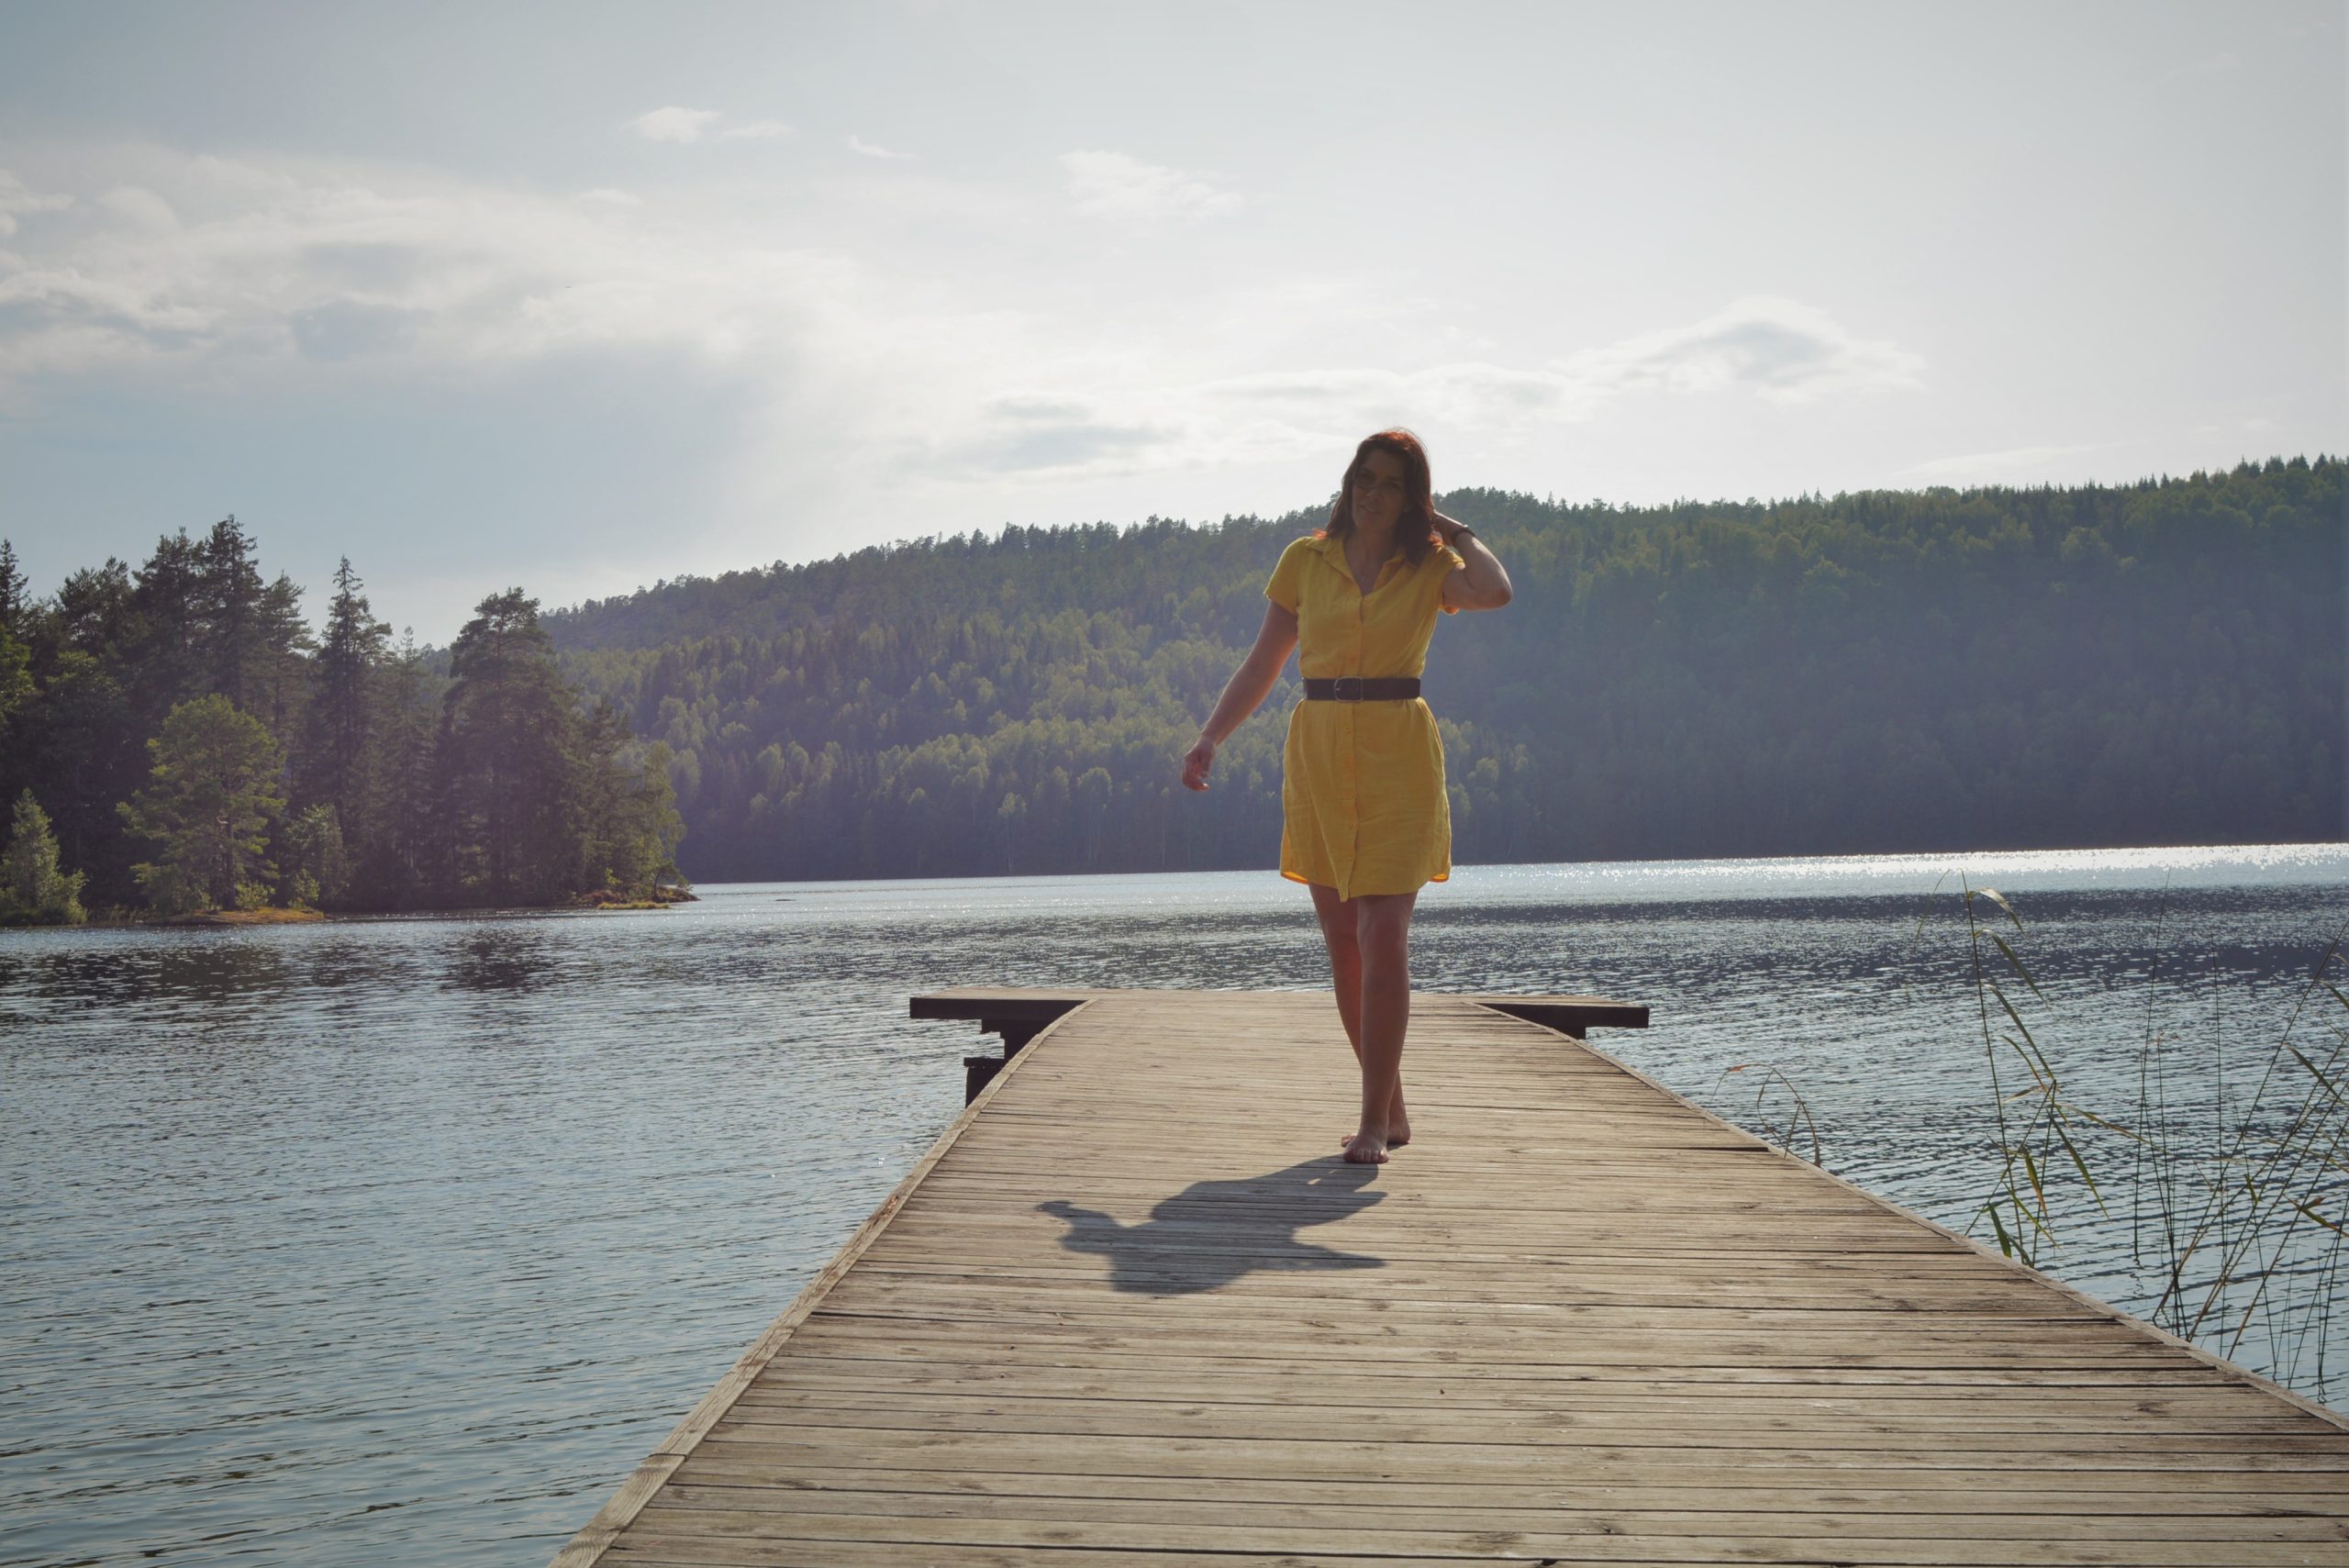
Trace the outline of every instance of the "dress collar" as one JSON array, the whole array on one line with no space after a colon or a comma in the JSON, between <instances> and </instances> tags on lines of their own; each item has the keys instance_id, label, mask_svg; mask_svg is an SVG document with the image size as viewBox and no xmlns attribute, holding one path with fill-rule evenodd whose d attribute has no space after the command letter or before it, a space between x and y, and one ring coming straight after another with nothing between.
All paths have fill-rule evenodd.
<instances>
[{"instance_id":1,"label":"dress collar","mask_svg":"<svg viewBox=\"0 0 2349 1568\"><path fill-rule=\"evenodd\" d=\"M1324 534L1314 538L1312 541L1325 561L1344 576L1350 584L1359 587L1346 556L1344 539ZM1390 572L1405 565L1404 560L1399 551L1390 555L1381 565L1379 573L1373 584L1373 591L1386 579Z\"/></svg>"}]
</instances>

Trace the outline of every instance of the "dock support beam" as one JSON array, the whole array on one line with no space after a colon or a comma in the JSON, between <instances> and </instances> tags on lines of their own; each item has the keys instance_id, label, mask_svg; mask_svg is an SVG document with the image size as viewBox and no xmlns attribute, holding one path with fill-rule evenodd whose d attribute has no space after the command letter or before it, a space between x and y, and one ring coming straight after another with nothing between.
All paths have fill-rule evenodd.
<instances>
[{"instance_id":1,"label":"dock support beam","mask_svg":"<svg viewBox=\"0 0 2349 1568\"><path fill-rule=\"evenodd\" d=\"M949 994L913 996L909 1003L909 1017L918 1018L977 1020L983 1032L998 1035L1005 1048L1000 1055L970 1055L963 1057L967 1106L1016 1053L1050 1024L1087 999L1084 994L1035 994L1010 995Z\"/></svg>"}]
</instances>

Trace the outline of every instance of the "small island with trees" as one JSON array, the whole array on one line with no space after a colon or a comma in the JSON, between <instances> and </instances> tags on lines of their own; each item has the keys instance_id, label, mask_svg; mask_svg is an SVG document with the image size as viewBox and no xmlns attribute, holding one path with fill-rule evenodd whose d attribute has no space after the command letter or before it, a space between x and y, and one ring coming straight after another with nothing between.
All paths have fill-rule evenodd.
<instances>
[{"instance_id":1,"label":"small island with trees","mask_svg":"<svg viewBox=\"0 0 2349 1568\"><path fill-rule=\"evenodd\" d=\"M637 742L620 714L564 679L533 600L516 588L486 597L444 653L394 644L347 559L337 572L322 632L314 635L300 615L301 590L283 574L264 583L254 542L231 517L200 539L169 534L137 570L117 560L72 573L50 600L31 599L11 545L0 540L0 721L7 741L0 783L15 804L0 869L0 924L80 924L88 917L242 922L317 917L318 912L509 906L654 906L690 895L674 864L681 831L664 746Z\"/></svg>"}]
</instances>

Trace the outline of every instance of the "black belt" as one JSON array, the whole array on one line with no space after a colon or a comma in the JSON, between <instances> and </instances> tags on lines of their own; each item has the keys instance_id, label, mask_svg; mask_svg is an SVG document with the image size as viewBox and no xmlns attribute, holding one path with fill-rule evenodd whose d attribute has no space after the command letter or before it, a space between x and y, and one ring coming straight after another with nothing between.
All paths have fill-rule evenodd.
<instances>
[{"instance_id":1,"label":"black belt","mask_svg":"<svg viewBox=\"0 0 2349 1568\"><path fill-rule=\"evenodd\" d=\"M1306 699L1347 702L1410 700L1419 696L1420 682L1418 677L1393 677L1378 678L1340 677L1336 678L1306 678L1304 684Z\"/></svg>"}]
</instances>

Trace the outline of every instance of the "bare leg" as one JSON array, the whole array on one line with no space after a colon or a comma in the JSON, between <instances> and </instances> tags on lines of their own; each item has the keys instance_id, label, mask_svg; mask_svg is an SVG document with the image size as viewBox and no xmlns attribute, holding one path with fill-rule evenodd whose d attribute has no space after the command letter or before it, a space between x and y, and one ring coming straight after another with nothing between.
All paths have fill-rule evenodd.
<instances>
[{"instance_id":1,"label":"bare leg","mask_svg":"<svg viewBox=\"0 0 2349 1568\"><path fill-rule=\"evenodd\" d=\"M1327 885L1309 884L1331 961L1332 977L1341 1019L1364 1075L1364 1115L1357 1133L1343 1140L1353 1160L1363 1134L1376 1132L1376 1143L1366 1146L1363 1162L1384 1161L1384 1150L1407 1144L1410 1132L1399 1069L1400 1047L1408 1010L1408 928L1416 895L1367 895L1343 901ZM1387 1084L1380 1116L1370 1115L1374 1078ZM1378 1058L1364 1061L1365 1017Z\"/></svg>"},{"instance_id":2,"label":"bare leg","mask_svg":"<svg viewBox=\"0 0 2349 1568\"><path fill-rule=\"evenodd\" d=\"M1358 895L1357 942L1363 960L1361 1065L1363 1081L1361 1128L1348 1148L1348 1160L1380 1159L1393 1141L1390 1119L1401 1094L1400 1063L1408 1018L1409 998L1408 937L1416 894Z\"/></svg>"},{"instance_id":3,"label":"bare leg","mask_svg":"<svg viewBox=\"0 0 2349 1568\"><path fill-rule=\"evenodd\" d=\"M1359 938L1361 900L1341 901L1333 889L1322 884L1309 884L1331 962L1333 984L1341 1023L1359 1065L1362 1054L1363 960ZM1386 1147L1392 1149L1408 1142L1411 1135L1399 1074L1388 1106Z\"/></svg>"}]
</instances>

